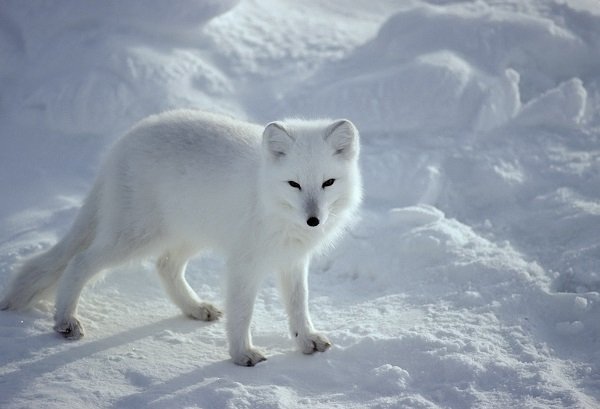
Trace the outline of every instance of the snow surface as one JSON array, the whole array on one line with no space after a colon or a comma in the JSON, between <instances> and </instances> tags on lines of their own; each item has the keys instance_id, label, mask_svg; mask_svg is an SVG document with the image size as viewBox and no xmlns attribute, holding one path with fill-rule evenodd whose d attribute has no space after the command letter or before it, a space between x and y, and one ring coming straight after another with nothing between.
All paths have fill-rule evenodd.
<instances>
[{"instance_id":1,"label":"snow surface","mask_svg":"<svg viewBox=\"0 0 600 409\"><path fill-rule=\"evenodd\" d=\"M185 319L164 295L150 263L124 266L84 292L79 314L89 330L81 342L65 342L52 332L52 307L45 303L32 312L0 312L0 408L296 408L600 408L600 4L596 0L378 1L209 0L33 1L4 0L0 9L0 290L19 261L53 244L68 228L93 179L100 157L111 143L139 118L168 108L195 107L228 113L263 123L288 116L350 117L361 130L365 199L361 219L333 252L314 260L310 281L312 313L317 327L328 334L335 346L326 353L307 357L296 351L287 334L286 318L271 278L260 293L253 324L256 343L270 359L253 369L237 367L228 358L223 322L203 323ZM192 261L187 274L199 295L220 305L220 260L210 257Z\"/></svg>"}]
</instances>

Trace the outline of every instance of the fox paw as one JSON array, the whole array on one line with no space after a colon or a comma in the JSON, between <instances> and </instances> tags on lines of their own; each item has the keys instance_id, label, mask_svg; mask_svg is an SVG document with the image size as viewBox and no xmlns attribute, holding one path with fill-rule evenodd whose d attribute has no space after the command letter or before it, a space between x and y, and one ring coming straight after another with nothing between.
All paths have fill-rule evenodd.
<instances>
[{"instance_id":1,"label":"fox paw","mask_svg":"<svg viewBox=\"0 0 600 409\"><path fill-rule=\"evenodd\" d=\"M65 338L71 340L77 340L84 336L84 332L83 327L81 323L74 317L69 318L56 323L53 329L60 334Z\"/></svg>"},{"instance_id":2,"label":"fox paw","mask_svg":"<svg viewBox=\"0 0 600 409\"><path fill-rule=\"evenodd\" d=\"M241 366L251 367L263 361L266 361L267 359L263 354L254 348L250 348L235 356L232 356L234 363Z\"/></svg>"},{"instance_id":3,"label":"fox paw","mask_svg":"<svg viewBox=\"0 0 600 409\"><path fill-rule=\"evenodd\" d=\"M296 339L301 351L305 354L311 354L315 352L323 352L330 348L332 344L327 337L321 334L317 333L309 333L304 335L297 335Z\"/></svg>"},{"instance_id":4,"label":"fox paw","mask_svg":"<svg viewBox=\"0 0 600 409\"><path fill-rule=\"evenodd\" d=\"M204 321L213 321L217 320L222 316L222 312L211 304L209 303L200 303L197 308L196 308L188 314L191 318Z\"/></svg>"}]
</instances>

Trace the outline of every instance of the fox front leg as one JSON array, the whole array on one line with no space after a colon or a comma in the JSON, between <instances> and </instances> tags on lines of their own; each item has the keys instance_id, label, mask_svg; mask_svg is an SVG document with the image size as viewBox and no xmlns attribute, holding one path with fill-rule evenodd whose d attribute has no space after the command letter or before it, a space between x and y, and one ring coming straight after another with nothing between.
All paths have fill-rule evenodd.
<instances>
[{"instance_id":1,"label":"fox front leg","mask_svg":"<svg viewBox=\"0 0 600 409\"><path fill-rule=\"evenodd\" d=\"M228 261L228 271L226 295L226 326L228 337L230 354L234 363L243 366L254 366L260 362L265 361L266 357L257 349L253 346L250 327L258 286L263 273L258 269L239 260L234 259Z\"/></svg>"},{"instance_id":2,"label":"fox front leg","mask_svg":"<svg viewBox=\"0 0 600 409\"><path fill-rule=\"evenodd\" d=\"M308 305L308 259L301 262L289 269L280 271L279 278L281 297L285 306L288 315L290 332L292 337L296 342L300 350L306 354L311 354L315 352L323 352L331 347L331 343L327 337L319 333L315 330L311 320Z\"/></svg>"}]
</instances>

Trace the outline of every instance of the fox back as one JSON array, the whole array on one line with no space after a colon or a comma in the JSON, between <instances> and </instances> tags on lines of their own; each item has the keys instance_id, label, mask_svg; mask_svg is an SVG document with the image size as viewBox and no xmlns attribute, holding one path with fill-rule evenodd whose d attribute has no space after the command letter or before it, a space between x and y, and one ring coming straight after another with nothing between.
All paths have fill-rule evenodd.
<instances>
[{"instance_id":1,"label":"fox back","mask_svg":"<svg viewBox=\"0 0 600 409\"><path fill-rule=\"evenodd\" d=\"M292 120L270 123L265 128L224 116L194 111L175 111L151 117L139 124L114 147L100 173L102 221L107 230L107 240L114 240L115 230L129 242L137 242L140 235L152 237L160 236L161 241L179 241L175 245L220 250L229 253L243 249L261 252L273 249L278 253L283 249L306 254L331 242L349 220L361 199L361 184L358 166L359 136L353 124L346 120L318 120L314 121Z\"/></svg>"}]
</instances>

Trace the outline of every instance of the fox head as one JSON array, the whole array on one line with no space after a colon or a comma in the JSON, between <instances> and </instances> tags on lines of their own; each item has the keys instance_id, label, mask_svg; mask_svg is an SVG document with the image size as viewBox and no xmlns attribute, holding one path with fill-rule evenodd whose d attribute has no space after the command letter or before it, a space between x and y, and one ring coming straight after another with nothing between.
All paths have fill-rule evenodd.
<instances>
[{"instance_id":1,"label":"fox head","mask_svg":"<svg viewBox=\"0 0 600 409\"><path fill-rule=\"evenodd\" d=\"M292 120L269 123L264 130L262 145L263 153L262 174L263 200L269 211L283 218L293 225L311 231L327 231L334 227L352 211L357 207L361 196L361 182L358 168L359 144L359 134L355 126L349 120L341 119L334 121L321 120L315 121Z\"/></svg>"}]
</instances>

